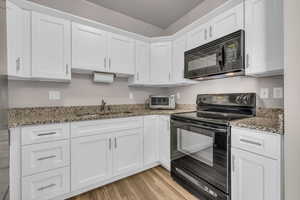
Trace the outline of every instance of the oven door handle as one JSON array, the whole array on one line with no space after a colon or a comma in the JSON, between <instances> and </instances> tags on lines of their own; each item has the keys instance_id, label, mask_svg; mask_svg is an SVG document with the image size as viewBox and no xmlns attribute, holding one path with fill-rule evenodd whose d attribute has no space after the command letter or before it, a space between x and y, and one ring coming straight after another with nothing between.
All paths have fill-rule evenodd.
<instances>
[{"instance_id":1,"label":"oven door handle","mask_svg":"<svg viewBox=\"0 0 300 200\"><path fill-rule=\"evenodd\" d=\"M180 122L173 120L171 120L172 126L179 128L186 127L192 127L204 129L212 131L216 131L224 133L228 132L227 131L227 129L216 128L203 125L196 124L186 123Z\"/></svg>"}]
</instances>

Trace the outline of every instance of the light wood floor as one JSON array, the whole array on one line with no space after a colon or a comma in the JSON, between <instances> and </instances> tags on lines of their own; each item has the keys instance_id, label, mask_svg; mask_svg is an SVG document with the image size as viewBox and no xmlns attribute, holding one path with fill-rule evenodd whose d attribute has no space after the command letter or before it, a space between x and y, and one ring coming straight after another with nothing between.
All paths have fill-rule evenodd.
<instances>
[{"instance_id":1,"label":"light wood floor","mask_svg":"<svg viewBox=\"0 0 300 200\"><path fill-rule=\"evenodd\" d=\"M198 200L179 185L171 179L169 172L161 167L156 167L141 173L126 178L91 191L78 196L69 200Z\"/></svg>"}]
</instances>

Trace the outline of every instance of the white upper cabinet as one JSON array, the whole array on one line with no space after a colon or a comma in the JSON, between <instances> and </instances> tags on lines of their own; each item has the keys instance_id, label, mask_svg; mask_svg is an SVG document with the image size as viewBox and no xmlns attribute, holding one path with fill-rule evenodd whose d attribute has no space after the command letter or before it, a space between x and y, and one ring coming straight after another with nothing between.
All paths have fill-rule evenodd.
<instances>
[{"instance_id":1,"label":"white upper cabinet","mask_svg":"<svg viewBox=\"0 0 300 200\"><path fill-rule=\"evenodd\" d=\"M208 35L207 24L203 24L199 26L198 27L191 31L187 34L187 50L189 50L195 48L204 44L208 42Z\"/></svg>"},{"instance_id":2,"label":"white upper cabinet","mask_svg":"<svg viewBox=\"0 0 300 200\"><path fill-rule=\"evenodd\" d=\"M232 164L231 166L232 170L231 175L232 187L232 200L281 200L280 187L280 172L279 165L278 161L245 151L233 148L232 151Z\"/></svg>"},{"instance_id":3,"label":"white upper cabinet","mask_svg":"<svg viewBox=\"0 0 300 200\"><path fill-rule=\"evenodd\" d=\"M245 16L246 46L246 73L249 75L256 75L260 76L267 75L274 75L283 73L283 67L284 63L283 58L284 53L283 36L283 21L282 0L247 0L245 3Z\"/></svg>"},{"instance_id":4,"label":"white upper cabinet","mask_svg":"<svg viewBox=\"0 0 300 200\"><path fill-rule=\"evenodd\" d=\"M18 78L29 78L31 74L30 65L30 17L31 13L29 11L23 10L11 2L7 1L7 49L8 49L7 54L7 60L8 64L7 73L9 77Z\"/></svg>"},{"instance_id":5,"label":"white upper cabinet","mask_svg":"<svg viewBox=\"0 0 300 200\"><path fill-rule=\"evenodd\" d=\"M109 72L128 75L134 75L135 71L135 42L133 39L123 36L111 33L110 35L109 33L109 43L108 50L109 54L108 64Z\"/></svg>"},{"instance_id":6,"label":"white upper cabinet","mask_svg":"<svg viewBox=\"0 0 300 200\"><path fill-rule=\"evenodd\" d=\"M209 22L208 33L209 40L213 40L217 39L234 32L244 28L244 4L242 3L220 14L215 17Z\"/></svg>"},{"instance_id":7,"label":"white upper cabinet","mask_svg":"<svg viewBox=\"0 0 300 200\"><path fill-rule=\"evenodd\" d=\"M134 83L138 84L139 83L149 83L150 79L150 44L146 42L138 41L136 41L135 48L136 55L135 62L136 60L135 66L135 70Z\"/></svg>"},{"instance_id":8,"label":"white upper cabinet","mask_svg":"<svg viewBox=\"0 0 300 200\"><path fill-rule=\"evenodd\" d=\"M70 80L71 78L71 25L70 21L35 12L32 12L32 76L39 79L62 80Z\"/></svg>"},{"instance_id":9,"label":"white upper cabinet","mask_svg":"<svg viewBox=\"0 0 300 200\"><path fill-rule=\"evenodd\" d=\"M178 38L173 41L173 49L172 56L173 60L172 67L172 80L176 82L181 82L185 80L184 77L184 52L186 51L187 43L187 39L186 35L183 36Z\"/></svg>"},{"instance_id":10,"label":"white upper cabinet","mask_svg":"<svg viewBox=\"0 0 300 200\"><path fill-rule=\"evenodd\" d=\"M170 42L161 42L159 43L152 43L151 45L150 68L150 72L151 82L161 84L167 83L171 81L171 77L172 59L172 43Z\"/></svg>"},{"instance_id":11,"label":"white upper cabinet","mask_svg":"<svg viewBox=\"0 0 300 200\"><path fill-rule=\"evenodd\" d=\"M107 64L107 38L108 36L107 32L88 26L83 25L76 23L72 23L72 69L78 70L97 71L105 72Z\"/></svg>"}]
</instances>

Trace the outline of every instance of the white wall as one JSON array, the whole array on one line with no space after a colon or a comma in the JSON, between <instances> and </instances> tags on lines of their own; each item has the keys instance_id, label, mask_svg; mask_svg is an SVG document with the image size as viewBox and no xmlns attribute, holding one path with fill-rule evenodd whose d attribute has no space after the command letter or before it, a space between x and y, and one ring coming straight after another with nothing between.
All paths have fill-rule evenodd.
<instances>
[{"instance_id":1,"label":"white wall","mask_svg":"<svg viewBox=\"0 0 300 200\"><path fill-rule=\"evenodd\" d=\"M9 81L9 89L10 107L26 107L49 106L60 106L93 105L99 105L103 96L107 104L137 104L144 103L146 98L151 94L163 94L167 92L162 89L157 89L134 88L128 87L128 83L127 79L117 79L117 81L112 84L93 83L92 78L87 75L76 75L72 74L72 81L69 83L41 82L37 81ZM48 91L61 91L61 100L55 101L49 100ZM133 93L133 99L129 99L129 93Z\"/></svg>"},{"instance_id":2,"label":"white wall","mask_svg":"<svg viewBox=\"0 0 300 200\"><path fill-rule=\"evenodd\" d=\"M185 104L195 104L197 94L232 93L240 93L253 92L257 93L258 97L257 99L257 103L259 107L270 107L283 108L283 99L273 99L273 87L283 87L283 76L276 76L278 77L262 78L235 77L234 78L220 79L215 80L201 81L195 85L169 89L169 94L175 94L179 93L181 98L177 100L178 103ZM262 99L259 97L261 88L269 88L269 99Z\"/></svg>"},{"instance_id":3,"label":"white wall","mask_svg":"<svg viewBox=\"0 0 300 200\"><path fill-rule=\"evenodd\" d=\"M72 14L94 20L104 24L113 26L128 31L146 36L158 36L162 34L163 29L153 25L131 17L125 15L115 11L100 6L84 0L29 0L31 1L49 7L63 11L68 12Z\"/></svg>"},{"instance_id":4,"label":"white wall","mask_svg":"<svg viewBox=\"0 0 300 200\"><path fill-rule=\"evenodd\" d=\"M300 0L284 0L284 21L285 29L284 27L285 37L285 80L284 78L285 84L285 200L299 200L300 198L300 135L300 131L299 127L300 121L300 66L299 60L300 52L300 25L299 21L300 17L300 11L299 13L300 4Z\"/></svg>"}]
</instances>

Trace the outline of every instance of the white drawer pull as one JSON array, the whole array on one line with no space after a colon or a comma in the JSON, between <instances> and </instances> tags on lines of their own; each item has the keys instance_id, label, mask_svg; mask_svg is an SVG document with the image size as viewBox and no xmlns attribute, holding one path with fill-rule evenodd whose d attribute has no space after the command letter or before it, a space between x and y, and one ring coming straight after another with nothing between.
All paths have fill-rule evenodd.
<instances>
[{"instance_id":1,"label":"white drawer pull","mask_svg":"<svg viewBox=\"0 0 300 200\"><path fill-rule=\"evenodd\" d=\"M253 141L245 139L240 139L241 142L247 143L258 146L262 146L262 144L258 142Z\"/></svg>"},{"instance_id":2,"label":"white drawer pull","mask_svg":"<svg viewBox=\"0 0 300 200\"><path fill-rule=\"evenodd\" d=\"M57 155L53 155L49 156L43 157L36 159L40 161L49 159L57 157L55 156Z\"/></svg>"},{"instance_id":3,"label":"white drawer pull","mask_svg":"<svg viewBox=\"0 0 300 200\"><path fill-rule=\"evenodd\" d=\"M56 186L56 184L51 184L44 186L37 189L38 191L42 191L49 188Z\"/></svg>"},{"instance_id":4,"label":"white drawer pull","mask_svg":"<svg viewBox=\"0 0 300 200\"><path fill-rule=\"evenodd\" d=\"M47 133L43 133L37 135L39 136L43 136L54 135L57 133L55 132L51 132Z\"/></svg>"}]
</instances>

